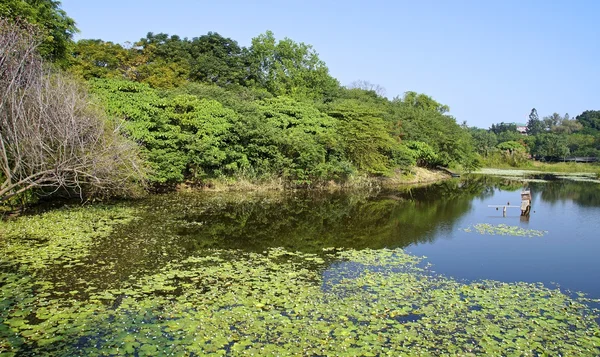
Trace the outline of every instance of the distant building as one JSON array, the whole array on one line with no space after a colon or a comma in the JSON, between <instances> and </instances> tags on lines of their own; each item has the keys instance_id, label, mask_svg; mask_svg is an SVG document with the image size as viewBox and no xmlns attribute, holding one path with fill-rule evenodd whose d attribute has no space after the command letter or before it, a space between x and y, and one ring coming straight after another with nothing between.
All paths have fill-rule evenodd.
<instances>
[{"instance_id":1,"label":"distant building","mask_svg":"<svg viewBox=\"0 0 600 357\"><path fill-rule=\"evenodd\" d=\"M515 124L518 132L523 135L527 135L527 125L522 123L512 123Z\"/></svg>"}]
</instances>

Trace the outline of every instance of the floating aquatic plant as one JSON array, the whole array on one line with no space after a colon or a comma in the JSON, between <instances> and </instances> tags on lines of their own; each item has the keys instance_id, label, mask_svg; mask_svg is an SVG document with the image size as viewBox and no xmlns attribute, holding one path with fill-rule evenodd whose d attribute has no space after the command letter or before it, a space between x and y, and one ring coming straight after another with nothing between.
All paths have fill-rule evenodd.
<instances>
[{"instance_id":1,"label":"floating aquatic plant","mask_svg":"<svg viewBox=\"0 0 600 357\"><path fill-rule=\"evenodd\" d=\"M507 355L600 355L600 328L595 320L599 315L584 298L573 297L537 284L482 281L468 284L433 274L419 264L422 259L399 250L346 250L329 248L318 254L309 254L277 248L253 253L234 250L206 249L181 260L168 262L158 271L130 276L117 286L105 289L93 281L82 281L77 267L66 268L69 276L45 274L49 266L34 255L19 249L52 247L51 256L70 265L77 259L84 262L93 243L104 239L116 224L108 218L113 213L122 221L132 220L135 212L117 209L81 209L3 223L0 229L6 234L0 249L0 350L2 356L31 355L43 356L70 355L142 356L179 355L377 356L382 355L422 356ZM25 227L43 227L43 221L54 226L43 235L41 230ZM34 243L16 243L24 231ZM57 219L62 214L73 219Z\"/></svg>"},{"instance_id":2,"label":"floating aquatic plant","mask_svg":"<svg viewBox=\"0 0 600 357\"><path fill-rule=\"evenodd\" d=\"M478 233L489 235L503 235L523 237L541 237L548 233L547 231L536 230L523 228L516 226L510 226L505 224L501 224L495 225L484 223L480 223L467 227L462 230L469 233L475 231Z\"/></svg>"}]
</instances>

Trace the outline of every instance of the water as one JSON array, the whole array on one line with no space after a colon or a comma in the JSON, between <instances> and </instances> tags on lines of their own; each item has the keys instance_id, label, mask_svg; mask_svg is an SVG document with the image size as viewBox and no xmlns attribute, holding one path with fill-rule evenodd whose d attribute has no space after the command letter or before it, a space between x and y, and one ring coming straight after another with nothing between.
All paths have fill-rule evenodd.
<instances>
[{"instance_id":1,"label":"water","mask_svg":"<svg viewBox=\"0 0 600 357\"><path fill-rule=\"evenodd\" d=\"M539 282L563 290L582 291L592 297L600 297L598 252L599 242L600 184L554 180L548 183L527 183L533 195L532 215L525 220L518 209L509 209L506 216L487 205L511 203L518 206L523 183L515 180L479 176L417 188L379 192L179 193L155 195L139 201L53 212L38 218L54 239L25 234L1 247L11 253L12 243L20 248L0 263L0 354L13 352L17 355L119 355L125 350L134 355L204 355L218 351L264 355L337 355L345 348L348 355L374 354L475 354L598 355L599 318L591 303L549 291L537 285L489 283L461 284L443 275L463 281L482 280ZM501 224L548 232L536 237L486 235L466 230L476 224ZM115 222L113 233L91 240L85 238L105 225L101 222ZM398 250L385 252L382 248L402 248L414 254L428 256L423 262ZM421 270L414 264L430 264L437 275ZM27 223L39 232L35 219ZM71 226L84 233L65 232Z\"/></svg>"},{"instance_id":2,"label":"water","mask_svg":"<svg viewBox=\"0 0 600 357\"><path fill-rule=\"evenodd\" d=\"M375 249L400 247L415 255L425 256L436 272L459 279L540 282L562 290L581 291L595 298L600 297L600 262L597 257L600 247L600 184L559 180L542 183L527 183L533 195L530 219L523 219L518 208L509 208L505 217L489 205L510 203L518 206L524 183L489 177L476 177L463 180L453 180L427 187L381 192L376 194L299 192L282 194L199 193L173 194L155 196L138 203L141 218L134 223L120 228L108 241L97 248L90 261L108 261L114 270L110 282L144 271L153 271L169 261L183 258L209 248L239 249L259 252L271 247L283 247L291 251L318 252L327 247L370 248ZM542 237L492 236L463 230L477 223L503 224L548 232ZM101 279L102 275L83 271L89 279Z\"/></svg>"},{"instance_id":3,"label":"water","mask_svg":"<svg viewBox=\"0 0 600 357\"><path fill-rule=\"evenodd\" d=\"M456 230L437 236L433 242L426 244L415 242L407 247L408 252L418 255L426 255L437 271L457 278L472 279L490 279L511 282L517 281L541 282L548 286L558 286L562 289L585 292L594 297L600 297L600 263L598 256L600 245L600 185L594 183L559 181L530 184L532 192L532 211L528 220L522 219L519 209L509 209L505 218L500 211L486 207L493 204L518 203L520 190L510 190L495 188L492 196L473 199L469 212L457 220L456 224L461 227L476 223L517 225L524 228L548 231L545 236L532 238L471 234Z\"/></svg>"}]
</instances>

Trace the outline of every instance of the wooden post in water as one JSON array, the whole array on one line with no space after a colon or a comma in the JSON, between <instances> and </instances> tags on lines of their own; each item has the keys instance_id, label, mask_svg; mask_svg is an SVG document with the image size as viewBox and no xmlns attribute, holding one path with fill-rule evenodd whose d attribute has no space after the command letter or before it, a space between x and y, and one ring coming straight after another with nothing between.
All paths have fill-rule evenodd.
<instances>
[{"instance_id":1,"label":"wooden post in water","mask_svg":"<svg viewBox=\"0 0 600 357\"><path fill-rule=\"evenodd\" d=\"M522 191L521 196L521 216L529 216L531 209L531 194L529 189L527 189Z\"/></svg>"}]
</instances>

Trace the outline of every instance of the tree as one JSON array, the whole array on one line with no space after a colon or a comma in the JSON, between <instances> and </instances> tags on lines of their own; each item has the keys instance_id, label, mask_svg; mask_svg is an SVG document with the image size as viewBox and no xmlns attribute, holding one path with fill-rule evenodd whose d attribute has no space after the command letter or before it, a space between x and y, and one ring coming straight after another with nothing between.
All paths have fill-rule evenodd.
<instances>
[{"instance_id":1,"label":"tree","mask_svg":"<svg viewBox=\"0 0 600 357\"><path fill-rule=\"evenodd\" d=\"M559 114L555 112L552 115L544 117L542 121L543 121L545 127L545 131L551 131L556 127L560 125L563 120L563 117Z\"/></svg>"},{"instance_id":2,"label":"tree","mask_svg":"<svg viewBox=\"0 0 600 357\"><path fill-rule=\"evenodd\" d=\"M454 165L458 164L464 167L473 167L476 160L472 140L468 130L461 127L452 116L444 114L449 108L424 95L420 95L413 92L407 92L403 99L395 98L390 105L390 120L394 123L400 123L400 135L403 140L418 141L426 143L434 149L438 159L438 164L447 165Z\"/></svg>"},{"instance_id":3,"label":"tree","mask_svg":"<svg viewBox=\"0 0 600 357\"><path fill-rule=\"evenodd\" d=\"M488 155L498 143L498 139L496 135L493 131L489 131L484 129L474 128L469 128L469 132L470 132L474 142L474 146L478 153L484 156Z\"/></svg>"},{"instance_id":4,"label":"tree","mask_svg":"<svg viewBox=\"0 0 600 357\"><path fill-rule=\"evenodd\" d=\"M268 31L252 39L252 45L249 51L250 79L257 86L264 88L276 96L283 95L298 98L305 98L325 100L333 98L339 89L339 82L334 78L330 76L328 68L311 46L303 43L297 43L288 38L277 42L272 31Z\"/></svg>"},{"instance_id":5,"label":"tree","mask_svg":"<svg viewBox=\"0 0 600 357\"><path fill-rule=\"evenodd\" d=\"M567 113L560 122L559 125L554 126L552 129L553 132L560 134L572 134L577 132L583 129L583 125L581 123L574 119L572 120L568 119L568 115Z\"/></svg>"},{"instance_id":6,"label":"tree","mask_svg":"<svg viewBox=\"0 0 600 357\"><path fill-rule=\"evenodd\" d=\"M64 189L81 194L108 194L128 192L143 176L143 168L135 144L120 136L118 124L105 119L99 111L89 106L90 99L79 85L62 74L43 66L41 57L35 51L38 43L33 27L18 27L4 19L0 19L0 175L2 182L0 189L0 202L34 188L55 190Z\"/></svg>"},{"instance_id":7,"label":"tree","mask_svg":"<svg viewBox=\"0 0 600 357\"><path fill-rule=\"evenodd\" d=\"M87 80L93 78L125 78L129 76L133 58L133 52L124 48L120 45L100 40L79 40L74 46L70 60L69 71Z\"/></svg>"},{"instance_id":8,"label":"tree","mask_svg":"<svg viewBox=\"0 0 600 357\"><path fill-rule=\"evenodd\" d=\"M45 58L54 61L63 62L67 59L73 36L78 30L73 19L67 16L66 12L60 8L60 1L52 0L3 0L0 4L0 17L14 21L18 19L24 20L38 28L40 37L43 39L38 48L39 53Z\"/></svg>"},{"instance_id":9,"label":"tree","mask_svg":"<svg viewBox=\"0 0 600 357\"><path fill-rule=\"evenodd\" d=\"M271 161L280 167L273 167L277 173L300 184L309 184L314 181L339 178L349 173L351 166L344 158L343 143L343 131L340 135L340 121L320 111L310 103L297 101L286 97L279 97L261 101L260 108L264 116L264 120L268 125L268 129L271 133L269 141L277 147L276 155L272 155Z\"/></svg>"},{"instance_id":10,"label":"tree","mask_svg":"<svg viewBox=\"0 0 600 357\"><path fill-rule=\"evenodd\" d=\"M355 100L341 100L330 104L327 114L339 120L339 131L343 142L345 154L349 161L359 169L371 174L381 175L389 173L392 167L391 154L398 142L390 136L388 125L383 118L383 113L375 106Z\"/></svg>"},{"instance_id":11,"label":"tree","mask_svg":"<svg viewBox=\"0 0 600 357\"><path fill-rule=\"evenodd\" d=\"M400 101L406 104L419 109L428 110L432 110L436 111L441 114L444 114L450 111L449 106L440 103L431 98L431 97L421 93L421 94L411 91L406 91L402 99L395 98L396 101Z\"/></svg>"},{"instance_id":12,"label":"tree","mask_svg":"<svg viewBox=\"0 0 600 357\"><path fill-rule=\"evenodd\" d=\"M537 111L534 107L529 115L529 120L527 124L527 134L530 135L536 135L540 133L544 132L545 129L544 124L539 118Z\"/></svg>"},{"instance_id":13,"label":"tree","mask_svg":"<svg viewBox=\"0 0 600 357\"><path fill-rule=\"evenodd\" d=\"M523 145L523 143L515 141L508 141L500 143L496 146L501 152L502 157L504 162L505 162L512 166L518 166L522 164L528 160L528 152L527 147Z\"/></svg>"},{"instance_id":14,"label":"tree","mask_svg":"<svg viewBox=\"0 0 600 357\"><path fill-rule=\"evenodd\" d=\"M587 110L582 113L575 118L583 127L589 131L600 131L600 111L596 110Z\"/></svg>"},{"instance_id":15,"label":"tree","mask_svg":"<svg viewBox=\"0 0 600 357\"><path fill-rule=\"evenodd\" d=\"M349 89L360 89L365 91L369 91L374 93L378 96L381 97L385 97L386 93L386 89L378 84L374 84L368 81L364 80L358 80L351 83L351 84L346 87Z\"/></svg>"},{"instance_id":16,"label":"tree","mask_svg":"<svg viewBox=\"0 0 600 357\"><path fill-rule=\"evenodd\" d=\"M514 134L519 135L517 129L517 125L513 123L506 123L502 122L498 124L492 124L491 128L490 126L490 131L497 135L507 132L510 134Z\"/></svg>"},{"instance_id":17,"label":"tree","mask_svg":"<svg viewBox=\"0 0 600 357\"><path fill-rule=\"evenodd\" d=\"M563 158L569 154L569 149L568 144L567 137L563 135L559 135L552 133L544 133L536 136L536 144L534 150L534 154L539 157L548 158Z\"/></svg>"},{"instance_id":18,"label":"tree","mask_svg":"<svg viewBox=\"0 0 600 357\"><path fill-rule=\"evenodd\" d=\"M187 94L174 96L167 98L160 98L157 92L146 84L110 79L92 80L92 90L102 100L110 114L126 119L123 126L129 137L140 143L152 169L149 180L156 184L174 185L187 179L201 180L211 177L235 174L239 169L248 167L248 161L244 153L238 150L235 136L232 132L237 116L234 111L213 100L206 99Z\"/></svg>"},{"instance_id":19,"label":"tree","mask_svg":"<svg viewBox=\"0 0 600 357\"><path fill-rule=\"evenodd\" d=\"M177 35L170 36L164 33L154 34L150 31L147 36L136 43L134 49L136 55L132 62L135 69L128 77L140 82L146 83L155 88L172 88L180 86L188 79L190 72L190 64L189 41L182 39Z\"/></svg>"},{"instance_id":20,"label":"tree","mask_svg":"<svg viewBox=\"0 0 600 357\"><path fill-rule=\"evenodd\" d=\"M247 50L239 46L237 42L229 38L225 38L217 33L209 32L208 34L191 40L189 47L191 57L190 64L190 79L194 81L198 81L217 84L223 86L234 84L243 84L248 74L246 70L245 62L247 55Z\"/></svg>"}]
</instances>

